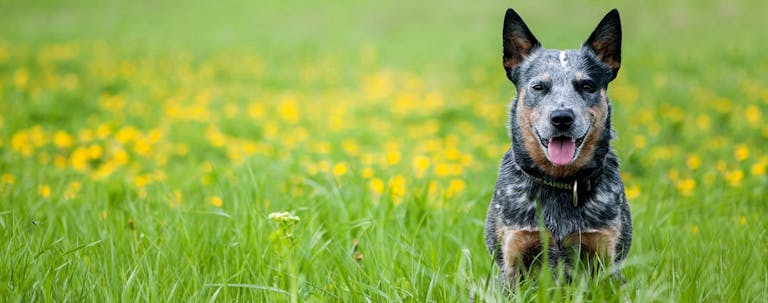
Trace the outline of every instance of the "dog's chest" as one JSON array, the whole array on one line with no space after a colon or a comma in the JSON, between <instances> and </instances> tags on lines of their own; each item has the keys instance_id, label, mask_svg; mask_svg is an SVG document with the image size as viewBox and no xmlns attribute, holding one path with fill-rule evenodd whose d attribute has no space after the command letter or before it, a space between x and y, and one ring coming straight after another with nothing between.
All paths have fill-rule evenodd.
<instances>
[{"instance_id":1,"label":"dog's chest","mask_svg":"<svg viewBox=\"0 0 768 303\"><path fill-rule=\"evenodd\" d=\"M574 208L572 192L538 185L526 180L509 180L509 183L496 185L492 207L498 208L502 225L509 228L516 229L522 228L537 229L541 219L546 227L556 239L560 240L575 232L599 229L616 224L619 217L619 206L621 197L619 193L605 184L600 184L586 196L580 199L580 204Z\"/></svg>"}]
</instances>

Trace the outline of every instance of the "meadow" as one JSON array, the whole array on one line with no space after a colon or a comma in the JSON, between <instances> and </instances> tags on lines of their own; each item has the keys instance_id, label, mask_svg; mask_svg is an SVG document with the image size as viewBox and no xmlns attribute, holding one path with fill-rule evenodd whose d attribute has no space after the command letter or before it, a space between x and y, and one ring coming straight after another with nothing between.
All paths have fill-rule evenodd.
<instances>
[{"instance_id":1,"label":"meadow","mask_svg":"<svg viewBox=\"0 0 768 303\"><path fill-rule=\"evenodd\" d=\"M545 3L430 1L385 3L336 0L321 4L286 1L236 1L225 3L197 1L0 1L0 259L0 298L5 302L71 301L346 302L571 302L598 301L673 302L763 302L768 300L768 123L768 25L766 1L629 1L618 3L557 1ZM501 23L506 7L516 8L546 48L575 48L582 44L604 13L615 6L621 11L624 30L623 64L617 80L609 87L615 141L635 225L633 247L623 269L624 284L579 276L569 285L542 277L538 283L524 283L510 298L498 290L493 279L497 272L484 246L483 226L501 157L508 148L507 107L515 91L501 69Z\"/></svg>"}]
</instances>

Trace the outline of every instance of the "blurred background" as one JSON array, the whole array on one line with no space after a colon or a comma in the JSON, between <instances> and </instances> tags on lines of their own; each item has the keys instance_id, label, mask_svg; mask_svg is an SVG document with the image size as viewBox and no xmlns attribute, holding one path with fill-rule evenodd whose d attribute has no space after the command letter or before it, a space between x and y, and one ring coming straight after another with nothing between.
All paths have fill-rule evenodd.
<instances>
[{"instance_id":1,"label":"blurred background","mask_svg":"<svg viewBox=\"0 0 768 303\"><path fill-rule=\"evenodd\" d=\"M0 0L0 226L14 232L1 234L0 256L12 261L0 270L0 291L33 294L56 301L78 289L94 301L110 298L173 299L180 294L202 301L220 293L202 284L219 281L269 286L304 300L353 300L364 294L375 301L411 300L466 301L470 289L481 289L493 270L482 240L483 222L501 157L509 146L506 108L516 92L501 67L501 28L505 9L514 7L546 48L578 48L609 9L619 8L623 27L623 61L619 76L609 88L616 148L635 222L635 240L626 271L630 296L638 301L750 301L766 295L766 193L768 186L768 85L768 1L386 1L170 1ZM268 214L285 210L299 217L290 259L273 235L286 226L268 220ZM225 291L222 296L231 300L272 301L283 293ZM136 285L121 287L126 276L138 273ZM103 293L72 285L96 285ZM155 264L171 264L168 271L158 271ZM589 298L616 300L611 293ZM179 276L196 277L176 285Z\"/></svg>"},{"instance_id":2,"label":"blurred background","mask_svg":"<svg viewBox=\"0 0 768 303\"><path fill-rule=\"evenodd\" d=\"M580 44L606 11L615 6L621 11L625 34L625 56L630 64L647 64L653 57L686 56L694 59L720 52L727 59L741 53L756 54L766 36L762 14L765 4L760 1L653 1L640 3L591 1L582 3L563 1L530 2L488 1L469 4L463 1L394 1L383 3L372 1L328 1L321 4L302 1L227 1L215 4L203 1L31 1L2 1L3 17L0 21L4 40L28 43L47 43L76 40L104 41L120 49L139 51L171 51L178 48L201 53L220 50L245 49L280 57L296 57L320 54L354 54L363 49L375 49L383 62L400 65L424 65L487 64L498 61L500 28L504 10L509 7L516 8L548 48L572 48Z\"/></svg>"}]
</instances>

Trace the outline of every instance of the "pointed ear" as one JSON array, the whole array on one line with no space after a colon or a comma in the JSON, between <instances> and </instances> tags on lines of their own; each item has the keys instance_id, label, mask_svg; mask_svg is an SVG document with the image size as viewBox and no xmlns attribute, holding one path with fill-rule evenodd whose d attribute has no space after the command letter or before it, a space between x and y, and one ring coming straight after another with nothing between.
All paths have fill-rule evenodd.
<instances>
[{"instance_id":1,"label":"pointed ear","mask_svg":"<svg viewBox=\"0 0 768 303\"><path fill-rule=\"evenodd\" d=\"M600 61L604 63L612 69L613 75L611 79L615 78L621 65L621 42L622 38L620 17L618 10L614 9L607 13L597 26L583 46L592 51Z\"/></svg>"},{"instance_id":2,"label":"pointed ear","mask_svg":"<svg viewBox=\"0 0 768 303\"><path fill-rule=\"evenodd\" d=\"M503 28L503 65L510 80L516 84L518 78L515 72L517 68L531 52L537 48L541 47L541 45L528 28L520 16L511 8L506 11Z\"/></svg>"}]
</instances>

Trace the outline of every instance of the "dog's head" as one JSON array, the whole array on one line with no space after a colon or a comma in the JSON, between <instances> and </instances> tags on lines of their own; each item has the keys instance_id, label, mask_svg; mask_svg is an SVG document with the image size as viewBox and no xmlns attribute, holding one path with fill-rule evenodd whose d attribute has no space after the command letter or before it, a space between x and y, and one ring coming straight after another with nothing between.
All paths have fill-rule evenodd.
<instances>
[{"instance_id":1,"label":"dog's head","mask_svg":"<svg viewBox=\"0 0 768 303\"><path fill-rule=\"evenodd\" d=\"M617 76L621 60L621 25L618 11L614 9L604 17L580 49L568 50L556 50L544 49L515 11L510 9L506 12L503 31L503 63L507 76L517 87L517 97L511 107L510 127L517 162L525 169L537 171L558 178L574 176L581 171L596 167L609 150L609 141L611 136L610 121L610 107L606 94L608 84Z\"/></svg>"}]
</instances>

